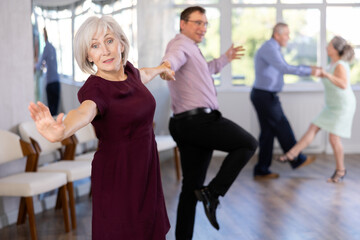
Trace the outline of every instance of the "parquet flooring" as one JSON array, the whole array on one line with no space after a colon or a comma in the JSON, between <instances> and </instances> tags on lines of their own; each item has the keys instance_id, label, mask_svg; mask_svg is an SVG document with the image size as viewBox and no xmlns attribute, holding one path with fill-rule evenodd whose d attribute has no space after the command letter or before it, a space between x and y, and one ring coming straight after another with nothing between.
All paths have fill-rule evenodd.
<instances>
[{"instance_id":1,"label":"parquet flooring","mask_svg":"<svg viewBox=\"0 0 360 240\"><path fill-rule=\"evenodd\" d=\"M335 163L332 155L317 155L316 163L294 171L287 165L273 161L272 170L280 174L280 179L257 181L252 179L252 170L255 163L254 158L245 167L224 198L220 198L221 205L217 212L220 230L216 231L209 223L204 213L202 205L198 203L194 234L193 240L348 240L360 240L360 173L360 154L346 156L346 164L348 172L344 182L339 184L326 183L326 179L333 173ZM77 209L78 229L67 234L64 233L63 222L61 211L49 210L36 215L39 240L87 240L91 239L91 200L86 195L77 200ZM166 161L161 163L163 186L169 218L172 226L167 236L167 240L175 240L174 233L177 203L181 185L175 178L173 161ZM0 240L12 239L25 240L30 239L27 224L20 226L13 225L0 229ZM209 169L207 181L215 174L221 163L222 157L214 157Z\"/></svg>"}]
</instances>

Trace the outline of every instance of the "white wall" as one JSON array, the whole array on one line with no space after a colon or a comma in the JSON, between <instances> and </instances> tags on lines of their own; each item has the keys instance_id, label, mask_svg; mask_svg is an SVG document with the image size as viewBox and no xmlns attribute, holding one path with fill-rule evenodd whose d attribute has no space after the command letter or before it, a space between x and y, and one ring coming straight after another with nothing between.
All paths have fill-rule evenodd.
<instances>
[{"instance_id":1,"label":"white wall","mask_svg":"<svg viewBox=\"0 0 360 240\"><path fill-rule=\"evenodd\" d=\"M22 121L30 119L27 108L28 104L33 98L33 57L32 28L30 19L31 11L31 1L18 0L0 1L0 21L1 25L0 30L0 51L1 55L0 62L0 110L1 114L0 121L0 128L7 130L15 130L17 124Z\"/></svg>"},{"instance_id":2,"label":"white wall","mask_svg":"<svg viewBox=\"0 0 360 240\"><path fill-rule=\"evenodd\" d=\"M160 1L156 0L149 0L145 1L138 1L137 15L138 27L138 41L139 63L139 68L144 67L154 67L160 64L168 42L175 34L173 26L174 26L173 19L169 17L172 10L169 8L170 0L164 0ZM146 85L153 95L156 101L156 108L154 120L155 122L155 134L167 134L168 132L167 126L170 114L170 99L169 92L167 88L167 83L159 77L157 77Z\"/></svg>"},{"instance_id":3,"label":"white wall","mask_svg":"<svg viewBox=\"0 0 360 240\"><path fill-rule=\"evenodd\" d=\"M17 0L0 1L0 51L1 55L0 62L0 111L1 115L0 120L0 129L11 130L17 133L17 124L31 118L27 109L29 102L33 100L34 91L33 82L33 57L32 30L30 18L31 10L31 1ZM0 199L0 228L3 226L15 221L17 216L17 210L20 198L6 197ZM0 167L0 177L8 175L12 173L25 170L25 160L20 160L16 162L5 164Z\"/></svg>"}]
</instances>

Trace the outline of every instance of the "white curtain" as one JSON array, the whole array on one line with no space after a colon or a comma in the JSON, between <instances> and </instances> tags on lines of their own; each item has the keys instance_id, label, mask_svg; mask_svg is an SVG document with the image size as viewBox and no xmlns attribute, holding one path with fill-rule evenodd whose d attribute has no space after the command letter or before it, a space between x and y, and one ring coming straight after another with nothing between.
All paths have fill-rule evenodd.
<instances>
[{"instance_id":1,"label":"white curtain","mask_svg":"<svg viewBox=\"0 0 360 240\"><path fill-rule=\"evenodd\" d=\"M70 5L76 2L82 1L80 0L33 0L33 4L36 6L49 7L60 7Z\"/></svg>"},{"instance_id":2,"label":"white curtain","mask_svg":"<svg viewBox=\"0 0 360 240\"><path fill-rule=\"evenodd\" d=\"M137 4L138 38L138 57L139 67L149 67L156 66L160 64L165 51L168 41L175 36L176 32L174 28L175 20L173 16L171 0L138 0ZM167 83L158 77L146 85L156 99L156 108L154 120L156 124L155 129L156 134L168 134L168 122L170 114L170 98Z\"/></svg>"}]
</instances>

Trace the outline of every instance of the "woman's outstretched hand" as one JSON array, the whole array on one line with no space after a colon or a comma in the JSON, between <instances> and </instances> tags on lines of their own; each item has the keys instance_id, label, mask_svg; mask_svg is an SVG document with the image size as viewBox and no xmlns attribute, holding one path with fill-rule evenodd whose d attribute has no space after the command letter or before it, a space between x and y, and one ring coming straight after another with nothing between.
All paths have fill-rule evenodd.
<instances>
[{"instance_id":1,"label":"woman's outstretched hand","mask_svg":"<svg viewBox=\"0 0 360 240\"><path fill-rule=\"evenodd\" d=\"M31 102L28 108L30 112L31 116L31 117L34 121L37 129L42 136L51 142L55 142L63 140L65 130L65 126L62 119L63 119L64 114L62 113L57 116L56 120L53 118L49 110L49 108L42 103L41 102L37 102L37 104Z\"/></svg>"}]
</instances>

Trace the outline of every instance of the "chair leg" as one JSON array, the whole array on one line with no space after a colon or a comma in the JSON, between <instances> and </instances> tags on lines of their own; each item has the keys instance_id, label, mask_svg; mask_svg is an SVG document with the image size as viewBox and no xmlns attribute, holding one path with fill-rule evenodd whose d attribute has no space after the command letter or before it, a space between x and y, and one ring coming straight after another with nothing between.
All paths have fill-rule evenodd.
<instances>
[{"instance_id":1,"label":"chair leg","mask_svg":"<svg viewBox=\"0 0 360 240\"><path fill-rule=\"evenodd\" d=\"M33 198L31 197L27 197L25 198L27 213L29 217L29 222L31 237L32 240L37 240L36 225L35 221L35 217L33 203Z\"/></svg>"},{"instance_id":2,"label":"chair leg","mask_svg":"<svg viewBox=\"0 0 360 240\"><path fill-rule=\"evenodd\" d=\"M175 164L176 175L178 182L181 178L181 167L179 154L179 150L177 146L174 148Z\"/></svg>"},{"instance_id":3,"label":"chair leg","mask_svg":"<svg viewBox=\"0 0 360 240\"><path fill-rule=\"evenodd\" d=\"M73 182L68 182L67 184L67 188L69 196L70 210L71 215L72 229L76 229L76 216L75 203L74 190L73 186Z\"/></svg>"},{"instance_id":4,"label":"chair leg","mask_svg":"<svg viewBox=\"0 0 360 240\"><path fill-rule=\"evenodd\" d=\"M60 194L58 191L57 195L57 199L56 202L55 209L59 209L62 208L62 203Z\"/></svg>"},{"instance_id":5,"label":"chair leg","mask_svg":"<svg viewBox=\"0 0 360 240\"><path fill-rule=\"evenodd\" d=\"M20 225L25 223L26 217L26 211L27 211L25 199L26 198L22 197L20 199L19 210L18 214L17 225Z\"/></svg>"},{"instance_id":6,"label":"chair leg","mask_svg":"<svg viewBox=\"0 0 360 240\"><path fill-rule=\"evenodd\" d=\"M92 184L90 183L89 197L90 199L92 196Z\"/></svg>"},{"instance_id":7,"label":"chair leg","mask_svg":"<svg viewBox=\"0 0 360 240\"><path fill-rule=\"evenodd\" d=\"M69 232L70 231L70 227L69 214L68 204L62 204L63 213L65 228L65 232ZM65 185L59 188L59 194L63 203L67 203L68 202L67 199L66 185Z\"/></svg>"}]
</instances>

